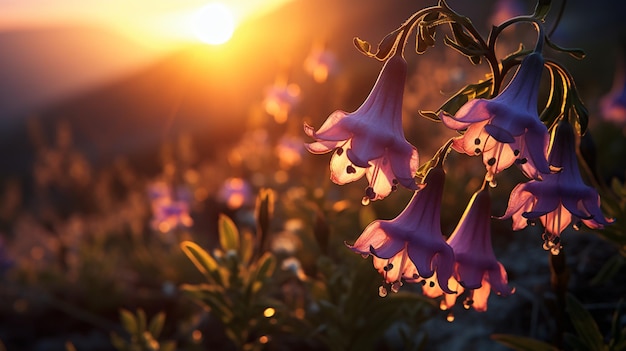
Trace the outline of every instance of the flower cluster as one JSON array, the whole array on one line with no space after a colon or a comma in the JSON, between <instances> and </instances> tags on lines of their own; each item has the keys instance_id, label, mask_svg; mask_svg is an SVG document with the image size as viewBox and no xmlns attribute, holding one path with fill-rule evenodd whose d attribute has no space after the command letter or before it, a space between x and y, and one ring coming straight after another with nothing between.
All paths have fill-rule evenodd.
<instances>
[{"instance_id":1,"label":"flower cluster","mask_svg":"<svg viewBox=\"0 0 626 351\"><path fill-rule=\"evenodd\" d=\"M575 217L594 230L613 222L602 214L598 193L582 181L576 159L576 134L563 114L550 118L560 123L547 123L538 113L539 91L546 62L542 53L544 37L541 21L527 17L538 28L539 36L536 49L509 67L519 66L514 76L502 90L500 86L505 72L497 70L505 65L492 64L499 80L493 79L492 96L475 94L456 109L441 109L436 115L446 128L458 131L459 135L443 146L431 161L419 168L418 151L405 137L402 125L403 92L406 80L407 65L401 45L406 44L406 30L413 28L410 20L385 40L395 40L394 44L386 46L381 41L378 54L369 54L369 46L357 41L357 46L364 52L385 62L371 93L356 111L349 113L340 110L333 112L318 130L305 123L304 132L316 141L306 145L309 152L317 154L333 152L330 163L331 180L340 186L366 176L368 183L362 203L384 199L400 185L413 191L413 196L404 210L393 220L374 220L349 248L365 257L372 255L374 266L385 279L378 293L386 297L389 288L396 293L404 283L421 283L425 295L432 297L444 296L440 308L451 309L460 294L465 294L464 307L485 312L490 291L505 296L515 292L509 285L506 270L496 258L491 243L491 206L490 187L496 187L496 175L515 164L530 181L517 186L511 193L506 213L500 219L513 218L513 230L523 229L528 221L539 219L545 228L544 248L557 256L561 248L559 236ZM440 224L441 205L446 175L443 166L450 147L459 153L482 157L486 172L482 187L474 194L456 228L446 240ZM455 16L445 8L437 8L439 16ZM428 15L414 15L412 19L421 18L425 21ZM500 30L514 22L501 25Z\"/></svg>"}]
</instances>

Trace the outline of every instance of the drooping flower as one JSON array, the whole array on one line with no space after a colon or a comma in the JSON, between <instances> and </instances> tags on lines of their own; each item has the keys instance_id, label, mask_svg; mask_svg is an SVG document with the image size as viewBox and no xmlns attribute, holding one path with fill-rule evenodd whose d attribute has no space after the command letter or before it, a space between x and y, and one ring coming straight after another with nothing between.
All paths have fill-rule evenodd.
<instances>
[{"instance_id":1,"label":"drooping flower","mask_svg":"<svg viewBox=\"0 0 626 351\"><path fill-rule=\"evenodd\" d=\"M476 310L481 312L487 310L487 302L491 289L499 295L507 296L515 291L507 285L507 274L502 264L498 262L494 254L491 243L491 201L488 188L483 188L473 195L462 217L454 231L447 241L454 252L455 257L454 272L449 282L449 287L457 290L458 294L446 294L441 304L442 309L447 310L454 305L458 296L468 289L468 296L464 302L466 308L472 307ZM438 286L423 285L424 294L431 297L441 296L445 292Z\"/></svg>"},{"instance_id":2,"label":"drooping flower","mask_svg":"<svg viewBox=\"0 0 626 351\"><path fill-rule=\"evenodd\" d=\"M418 187L413 179L419 163L417 150L405 139L402 124L402 103L407 67L407 63L401 55L394 55L385 64L371 92L365 101L355 112L349 113L339 110L332 113L318 131L306 124L304 128L306 134L317 141L306 145L309 151L318 155L334 151L330 164L332 181L340 185L357 180L366 174L369 184L366 190L366 200L376 200L384 198L400 184L415 191Z\"/></svg>"},{"instance_id":3,"label":"drooping flower","mask_svg":"<svg viewBox=\"0 0 626 351\"><path fill-rule=\"evenodd\" d=\"M542 181L533 180L516 186L511 193L506 212L501 218L513 218L513 230L522 229L526 227L529 220L540 219L545 229L544 242L544 248L558 254L560 247L560 234L572 221L580 219L587 227L595 229L610 224L614 220L605 217L600 208L600 198L596 190L583 182L579 169L575 151L576 141L573 128L567 121L561 121L554 132L553 139L550 149L550 163L563 169L558 173L545 175ZM580 225L576 224L575 228Z\"/></svg>"},{"instance_id":4,"label":"drooping flower","mask_svg":"<svg viewBox=\"0 0 626 351\"><path fill-rule=\"evenodd\" d=\"M454 141L453 148L459 152L463 152L469 155L482 155L488 174L488 180L501 171L516 163L529 178L541 179L543 174L549 174L551 171L546 158L549 141L549 135L546 127L539 119L537 109L538 93L544 62L541 53L535 52L525 57L515 75L509 84L499 95L492 99L474 99L467 103L453 116L441 111L440 116L443 123L451 129L460 130L467 129L465 133Z\"/></svg>"},{"instance_id":5,"label":"drooping flower","mask_svg":"<svg viewBox=\"0 0 626 351\"><path fill-rule=\"evenodd\" d=\"M403 280L409 282L421 281L432 277L436 273L439 285L447 293L454 293L448 287L447 283L453 271L454 255L451 247L446 243L441 231L440 216L442 195L445 179L444 169L440 165L431 169L424 180L425 185L423 189L415 193L406 208L395 218L391 220L376 220L369 225L353 245L348 245L352 250L363 255L373 255L375 266L385 279L386 283L392 284L392 290L397 291ZM383 286L381 293L386 291Z\"/></svg>"}]
</instances>

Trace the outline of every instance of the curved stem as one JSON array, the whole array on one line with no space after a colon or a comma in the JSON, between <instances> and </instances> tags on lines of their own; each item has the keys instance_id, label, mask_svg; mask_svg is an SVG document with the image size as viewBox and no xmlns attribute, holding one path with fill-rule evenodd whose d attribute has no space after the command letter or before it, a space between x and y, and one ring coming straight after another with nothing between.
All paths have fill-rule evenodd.
<instances>
[{"instance_id":1,"label":"curved stem","mask_svg":"<svg viewBox=\"0 0 626 351\"><path fill-rule=\"evenodd\" d=\"M442 166L445 161L450 150L450 147L455 139L451 138L438 150L436 154L437 160L437 162L435 166L436 167L441 165Z\"/></svg>"},{"instance_id":2,"label":"curved stem","mask_svg":"<svg viewBox=\"0 0 626 351\"><path fill-rule=\"evenodd\" d=\"M444 10L444 8L438 5L423 9L417 12L412 15L403 23L401 27L405 27L400 37L398 42L400 46L400 53L403 52L408 40L408 34L413 31L416 24L420 22L423 17L431 12Z\"/></svg>"},{"instance_id":3,"label":"curved stem","mask_svg":"<svg viewBox=\"0 0 626 351\"><path fill-rule=\"evenodd\" d=\"M405 21L402 27L405 27L397 43L401 46L400 50L396 51L396 54L402 54L407 44L408 36L423 18L425 16L432 12L437 11L446 15L462 26L478 43L485 51L484 55L490 66L494 79L494 83L491 95L495 97L502 79L500 67L492 45L488 44L473 25L467 18L454 12L452 9L438 5L423 9L415 13Z\"/></svg>"},{"instance_id":4,"label":"curved stem","mask_svg":"<svg viewBox=\"0 0 626 351\"><path fill-rule=\"evenodd\" d=\"M550 30L548 34L548 35L550 38L556 29L561 19L564 12L564 10L566 6L567 0L562 0L561 6L557 15L557 17Z\"/></svg>"},{"instance_id":5,"label":"curved stem","mask_svg":"<svg viewBox=\"0 0 626 351\"><path fill-rule=\"evenodd\" d=\"M530 16L517 16L506 21L497 26L494 26L490 32L487 44L487 52L493 55L493 58L497 64L497 58L495 58L495 47L497 39L501 32L508 27L514 24L524 22L529 22L534 24L538 32L538 36L534 51L535 52L541 52L543 49L543 44L545 40L545 35L542 23L534 17ZM500 66L496 66L490 62L494 76L494 84L493 82L494 90L492 95L496 95L500 89L504 75L505 75L507 70ZM486 57L489 61L489 57Z\"/></svg>"},{"instance_id":6,"label":"curved stem","mask_svg":"<svg viewBox=\"0 0 626 351\"><path fill-rule=\"evenodd\" d=\"M543 25L540 20L532 16L518 16L510 19L504 22L497 26L494 26L491 33L490 33L488 45L490 51L494 51L495 47L496 39L504 29L514 24L524 22L529 22L534 24L538 32L538 36L534 51L537 52L541 52L543 48L543 44L545 40L545 35Z\"/></svg>"}]
</instances>

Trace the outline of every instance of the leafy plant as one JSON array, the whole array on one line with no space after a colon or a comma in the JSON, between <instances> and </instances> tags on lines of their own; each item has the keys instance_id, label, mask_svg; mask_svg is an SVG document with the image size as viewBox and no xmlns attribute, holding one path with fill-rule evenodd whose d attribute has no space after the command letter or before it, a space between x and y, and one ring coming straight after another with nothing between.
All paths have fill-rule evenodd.
<instances>
[{"instance_id":1,"label":"leafy plant","mask_svg":"<svg viewBox=\"0 0 626 351\"><path fill-rule=\"evenodd\" d=\"M119 313L121 322L125 331L131 336L129 341L114 332L111 335L111 341L114 347L120 351L174 351L176 348L176 343L172 341L159 342L158 339L162 332L165 320L165 313L161 312L156 315L148 322L147 321L145 312L139 308L135 314L125 309L121 309Z\"/></svg>"},{"instance_id":2,"label":"leafy plant","mask_svg":"<svg viewBox=\"0 0 626 351\"><path fill-rule=\"evenodd\" d=\"M624 315L624 308L623 301L619 304L617 309L614 314L610 331L605 339L600 329L590 313L585 308L573 295L568 294L566 299L567 303L566 309L576 334L566 333L565 340L570 350L617 351L626 350L626 326L622 326L621 320ZM554 346L545 342L531 338L512 335L499 334L495 334L491 337L498 342L515 350L520 351L555 351L559 349Z\"/></svg>"},{"instance_id":3,"label":"leafy plant","mask_svg":"<svg viewBox=\"0 0 626 351\"><path fill-rule=\"evenodd\" d=\"M227 336L238 350L256 350L269 341L272 334L283 326L278 321L284 320L273 316L283 313L285 307L279 300L271 297L267 292L271 287L271 279L276 266L276 259L270 251L259 255L252 234L248 232L240 233L234 222L224 214L219 216L218 227L220 246L211 254L194 242L185 241L180 244L182 250L204 276L206 283L181 285L183 292L209 310L223 325Z\"/></svg>"}]
</instances>

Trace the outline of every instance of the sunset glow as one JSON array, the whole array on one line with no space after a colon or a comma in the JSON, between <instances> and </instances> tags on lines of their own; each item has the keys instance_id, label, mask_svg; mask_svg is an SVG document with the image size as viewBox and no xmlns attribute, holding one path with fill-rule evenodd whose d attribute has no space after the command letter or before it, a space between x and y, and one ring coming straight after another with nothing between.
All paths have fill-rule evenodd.
<instances>
[{"instance_id":1,"label":"sunset glow","mask_svg":"<svg viewBox=\"0 0 626 351\"><path fill-rule=\"evenodd\" d=\"M194 33L201 42L212 45L217 45L225 43L232 37L236 25L232 11L225 5L218 2L210 3L203 7L201 9L195 16L193 26Z\"/></svg>"}]
</instances>

